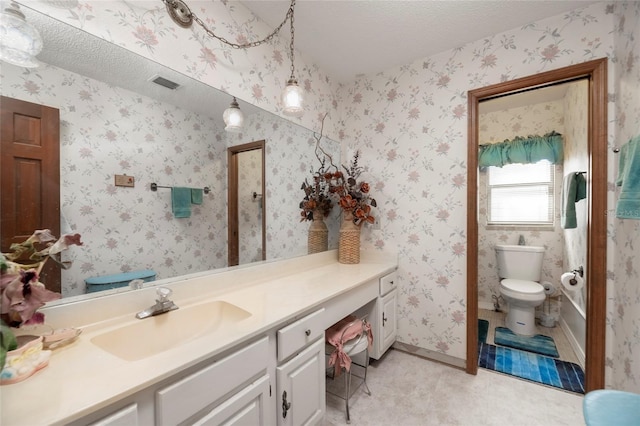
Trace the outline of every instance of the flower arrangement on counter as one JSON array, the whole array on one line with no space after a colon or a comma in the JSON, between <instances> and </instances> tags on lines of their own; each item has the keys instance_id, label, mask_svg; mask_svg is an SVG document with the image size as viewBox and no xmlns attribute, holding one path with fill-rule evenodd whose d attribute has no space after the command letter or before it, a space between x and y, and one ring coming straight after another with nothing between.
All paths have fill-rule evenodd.
<instances>
[{"instance_id":1,"label":"flower arrangement on counter","mask_svg":"<svg viewBox=\"0 0 640 426\"><path fill-rule=\"evenodd\" d=\"M363 169L358 163L359 157L359 151L356 152L348 167L343 165L346 175L339 171L335 172L332 177L331 183L330 192L339 198L339 204L343 212L352 216L352 220L355 225L360 225L364 223L374 224L375 218L371 213L372 207L377 207L376 200L369 195L370 187L368 183L364 181L358 181Z\"/></svg>"},{"instance_id":2,"label":"flower arrangement on counter","mask_svg":"<svg viewBox=\"0 0 640 426\"><path fill-rule=\"evenodd\" d=\"M326 166L326 160L328 159L330 163L330 168L338 169L332 162L332 157L320 146L320 142L323 135L324 121L328 114L325 114L321 121L321 128L319 134L313 133L316 140L315 155L321 165L313 175L311 185L306 178L301 187L305 194L299 205L301 212L301 217L300 221L312 221L319 218L314 218L314 212L322 214L322 218L326 218L330 213L333 207L330 190L333 173L329 172Z\"/></svg>"},{"instance_id":3,"label":"flower arrangement on counter","mask_svg":"<svg viewBox=\"0 0 640 426\"><path fill-rule=\"evenodd\" d=\"M17 349L17 342L9 327L17 327L28 324L40 324L44 322L44 315L36 311L47 302L58 299L62 296L46 288L44 284L39 281L40 274L46 262L50 259L63 269L67 269L71 266L71 262L62 261L61 253L73 245L83 246L80 234L66 234L57 239L52 235L50 230L37 230L28 239L21 243L15 243L10 246L10 253L0 253L0 316L2 328L0 330L0 371L4 365L7 353ZM5 371L3 370L1 379L5 379ZM45 245L43 249L38 249L39 245Z\"/></svg>"},{"instance_id":4,"label":"flower arrangement on counter","mask_svg":"<svg viewBox=\"0 0 640 426\"><path fill-rule=\"evenodd\" d=\"M301 189L304 191L305 195L299 206L301 209L301 217L300 221L312 221L319 218L314 216L314 212L322 215L322 218L326 218L330 213L333 207L333 204L330 197L330 178L334 175L325 171L325 161L322 159L320 168L313 174L311 185L306 178L302 184Z\"/></svg>"}]
</instances>

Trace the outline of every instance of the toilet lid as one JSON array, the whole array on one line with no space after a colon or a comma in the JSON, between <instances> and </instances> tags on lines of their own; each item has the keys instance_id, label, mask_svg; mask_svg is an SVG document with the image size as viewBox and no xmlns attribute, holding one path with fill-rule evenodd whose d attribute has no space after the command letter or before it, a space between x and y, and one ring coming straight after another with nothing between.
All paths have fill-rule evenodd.
<instances>
[{"instance_id":1,"label":"toilet lid","mask_svg":"<svg viewBox=\"0 0 640 426\"><path fill-rule=\"evenodd\" d=\"M532 294L542 292L544 292L544 287L540 284L536 282L532 281L513 279L505 279L500 282L501 286L509 290L522 293L527 293Z\"/></svg>"}]
</instances>

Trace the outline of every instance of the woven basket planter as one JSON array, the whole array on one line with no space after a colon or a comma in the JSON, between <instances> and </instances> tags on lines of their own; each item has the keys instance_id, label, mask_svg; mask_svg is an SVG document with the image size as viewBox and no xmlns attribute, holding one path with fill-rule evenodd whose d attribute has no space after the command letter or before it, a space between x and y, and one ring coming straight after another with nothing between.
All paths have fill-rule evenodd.
<instances>
[{"instance_id":1,"label":"woven basket planter","mask_svg":"<svg viewBox=\"0 0 640 426\"><path fill-rule=\"evenodd\" d=\"M351 214L344 214L339 233L339 244L338 251L339 263L348 264L358 264L360 261L360 226L356 225L353 223Z\"/></svg>"},{"instance_id":2,"label":"woven basket planter","mask_svg":"<svg viewBox=\"0 0 640 426\"><path fill-rule=\"evenodd\" d=\"M311 224L308 231L308 254L312 254L327 251L328 249L328 229L324 221L322 213L318 212L314 212L314 219Z\"/></svg>"}]
</instances>

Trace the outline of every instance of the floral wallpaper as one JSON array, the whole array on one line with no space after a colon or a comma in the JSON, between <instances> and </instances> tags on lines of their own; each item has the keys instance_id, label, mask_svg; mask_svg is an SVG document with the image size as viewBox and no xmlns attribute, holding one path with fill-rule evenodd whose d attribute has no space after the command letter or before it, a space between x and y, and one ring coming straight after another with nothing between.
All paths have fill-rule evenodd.
<instances>
[{"instance_id":1,"label":"floral wallpaper","mask_svg":"<svg viewBox=\"0 0 640 426\"><path fill-rule=\"evenodd\" d=\"M564 100L565 121L564 142L564 175L580 171L587 171L589 167L588 146L588 82L583 80L570 85ZM577 269L581 266L586 269L587 255L587 232L588 200L584 199L575 204L576 212L576 229L562 229L565 241L562 259L562 273ZM586 314L586 286L579 291L567 291L567 295L581 308L582 312ZM589 174L584 174L585 179L589 182ZM558 284L560 278L556 278L554 282ZM588 278L585 272L584 279Z\"/></svg>"},{"instance_id":2,"label":"floral wallpaper","mask_svg":"<svg viewBox=\"0 0 640 426\"><path fill-rule=\"evenodd\" d=\"M291 73L288 53L290 36L288 31L283 31L274 37L273 41L251 49L237 50L227 46L207 35L203 29L195 23L191 28L185 29L174 23L166 11L164 3L159 0L80 0L75 7L68 9L64 2L39 2L31 0L21 0L20 3L114 43L196 79L278 115L282 116L281 93ZM274 29L254 16L240 1L188 0L188 7L212 30L232 42L242 43L262 39ZM320 130L322 115L330 113L326 120L324 134L334 140L338 140L336 128L338 124L337 105L334 94L337 90L337 85L315 65L306 63L303 55L299 51L295 56L296 77L304 90L308 106L301 118L285 117L312 130ZM283 5L282 13L283 19L287 8Z\"/></svg>"},{"instance_id":3,"label":"floral wallpaper","mask_svg":"<svg viewBox=\"0 0 640 426\"><path fill-rule=\"evenodd\" d=\"M334 161L340 161L340 144L323 136L318 132L312 132L298 125L267 113L246 116L242 133L228 133L217 136L225 141L228 147L265 139L266 156L265 160L266 190L264 195L266 205L264 213L267 217L266 236L266 259L288 258L307 254L307 231L310 223L300 221L300 213L299 204L304 195L301 186L304 179L310 177L319 164L314 151L319 138L320 147L333 157ZM329 230L329 249L338 248L339 210L336 206L325 221Z\"/></svg>"},{"instance_id":4,"label":"floral wallpaper","mask_svg":"<svg viewBox=\"0 0 640 426\"><path fill-rule=\"evenodd\" d=\"M399 340L429 353L442 354L454 359L464 359L466 346L466 223L467 91L473 89L572 64L610 55L613 48L611 32L613 16L605 4L598 4L495 35L374 75L363 76L342 90L339 104L345 109L342 115L345 125L342 131L344 143L348 148L362 149L373 178L382 223L381 231L364 232L364 246L373 249L398 249L400 254L399 277L400 288L398 312Z\"/></svg>"},{"instance_id":5,"label":"floral wallpaper","mask_svg":"<svg viewBox=\"0 0 640 426\"><path fill-rule=\"evenodd\" d=\"M83 248L65 253L73 263L73 268L62 271L63 293L64 297L85 294L85 278L146 269L154 270L158 279L227 266L227 145L265 139L267 146L267 260L307 254L306 224L299 222L298 204L303 194L299 187L313 165L318 163L314 153L316 140L309 130L263 111L246 117L244 134L225 133L221 122L94 80L48 65L32 70L2 64L2 95L55 107L60 110L61 130L60 135L62 232L80 232L84 243ZM211 193L204 196L203 205L192 205L191 218L177 220L171 212L171 193L169 189L149 190L151 181L163 186L210 187ZM261 260L261 238L259 229L248 229L241 243L242 263ZM250 210L241 212L241 225L262 218L258 204L252 200L246 204ZM135 188L115 187L114 174L126 174L135 177ZM336 248L339 221L335 210L326 223L333 230L329 248ZM320 145L337 159L340 151L339 143L323 137ZM254 170L259 161L248 159L248 171ZM245 173L241 177L255 181L251 174Z\"/></svg>"},{"instance_id":6,"label":"floral wallpaper","mask_svg":"<svg viewBox=\"0 0 640 426\"><path fill-rule=\"evenodd\" d=\"M146 97L51 66L42 66L32 71L5 64L2 68L2 93L6 96L56 107L60 112L61 198L62 232L80 232L84 244L82 248L68 251L69 260L73 261L72 268L62 271L63 295L70 296L85 293L85 278L146 269L155 270L157 279L226 266L226 201L220 202L219 194L225 194L226 178L226 154L224 144L214 144L211 135L225 131L213 120ZM167 189L149 190L152 181L162 186L211 187L212 193L203 196L202 205L192 205L191 217L178 219L173 216L171 208L171 191ZM115 187L114 174L126 174L135 177L135 188Z\"/></svg>"},{"instance_id":7,"label":"floral wallpaper","mask_svg":"<svg viewBox=\"0 0 640 426\"><path fill-rule=\"evenodd\" d=\"M639 359L640 347L640 298L640 258L638 247L640 247L640 221L632 220L615 219L615 210L619 189L613 185L618 169L618 157L610 154L609 163L609 197L608 210L609 226L608 251L615 254L615 260L608 262L609 285L607 289L609 302L607 338L607 346L611 353L607 360L607 368L613 371L608 382L609 387L640 393L640 363ZM622 2L609 7L615 12L615 22L613 28L615 63L612 72L616 81L610 90L615 101L614 126L614 137L610 136L611 148L621 146L640 133L639 119L640 115L640 2Z\"/></svg>"},{"instance_id":8,"label":"floral wallpaper","mask_svg":"<svg viewBox=\"0 0 640 426\"><path fill-rule=\"evenodd\" d=\"M341 141L343 153L362 149L362 163L378 204L379 229L363 229L363 249L399 252L399 341L417 347L430 356L447 356L447 361L459 365L464 362L466 342L466 204L467 90L603 57L609 57L609 122L608 137L611 147L621 144L640 132L634 117L640 116L640 2L597 3L477 41L338 86L315 65L305 63L304 52L296 56L296 67L307 94L308 110L298 123L317 131L322 114L330 112L325 135ZM286 40L278 38L273 45L236 53L204 37L200 31L178 29L155 3L151 12L144 2L82 1L72 10L57 9L43 2L33 2L32 7L233 94L279 115L279 92L287 75ZM609 387L640 392L640 363L636 362L640 341L637 333L640 323L639 261L636 248L640 243L640 224L631 220L619 220L608 214L608 310L606 382ZM194 9L216 27L231 33L231 37L262 32L266 27L238 2L198 2ZM607 214L615 210L617 158L610 154L608 171L609 193ZM278 214L290 208L291 200L282 200L279 192L272 192ZM282 180L293 195L300 182L291 178ZM267 169L282 169L276 158ZM271 237L284 230L271 228Z\"/></svg>"},{"instance_id":9,"label":"floral wallpaper","mask_svg":"<svg viewBox=\"0 0 640 426\"><path fill-rule=\"evenodd\" d=\"M487 225L487 172L479 172L478 190L479 194L478 203L479 218L478 225L478 282L479 308L493 309L494 299L500 296L495 249L495 244L517 244L520 235L524 236L527 245L545 247L544 260L541 281L547 281L558 284L562 269L564 239L560 224L560 196L562 180L562 164L555 167L555 226L551 229L539 229L528 227L496 227ZM496 143L519 136L543 135L554 130L562 134L565 132L563 100L559 100L484 113L479 116L479 143ZM504 310L506 304L502 299L499 303Z\"/></svg>"}]
</instances>

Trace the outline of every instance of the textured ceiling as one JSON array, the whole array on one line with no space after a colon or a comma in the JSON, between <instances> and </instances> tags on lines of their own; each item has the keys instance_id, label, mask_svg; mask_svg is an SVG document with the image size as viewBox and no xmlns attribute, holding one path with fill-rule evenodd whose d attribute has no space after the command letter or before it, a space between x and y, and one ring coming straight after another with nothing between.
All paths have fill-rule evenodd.
<instances>
[{"instance_id":1,"label":"textured ceiling","mask_svg":"<svg viewBox=\"0 0 640 426\"><path fill-rule=\"evenodd\" d=\"M339 82L351 82L357 74L375 73L463 45L481 38L519 27L538 20L591 4L596 1L427 1L363 0L357 1L297 0L295 11L295 39L296 49L303 53L306 62L315 63L325 72ZM289 0L245 0L241 2L272 27L282 21L288 8Z\"/></svg>"},{"instance_id":2,"label":"textured ceiling","mask_svg":"<svg viewBox=\"0 0 640 426\"><path fill-rule=\"evenodd\" d=\"M37 57L40 61L116 86L210 117L220 117L232 100L231 96L201 82L143 57L135 53L69 25L63 23L26 7L21 7L27 20L39 31L44 41L43 50ZM175 90L171 90L148 81L157 75L181 85ZM260 110L257 107L239 100L240 107L247 116Z\"/></svg>"}]
</instances>

